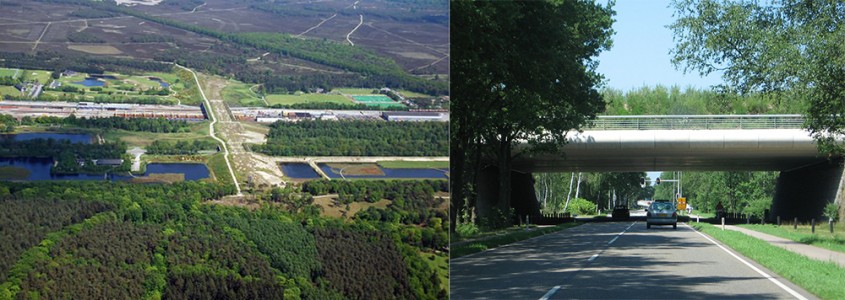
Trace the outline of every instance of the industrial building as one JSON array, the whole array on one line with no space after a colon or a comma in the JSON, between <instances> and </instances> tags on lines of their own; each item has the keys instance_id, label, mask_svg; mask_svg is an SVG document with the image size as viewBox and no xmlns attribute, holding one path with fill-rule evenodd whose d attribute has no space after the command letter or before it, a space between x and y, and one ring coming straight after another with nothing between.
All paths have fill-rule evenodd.
<instances>
[{"instance_id":1,"label":"industrial building","mask_svg":"<svg viewBox=\"0 0 845 300\"><path fill-rule=\"evenodd\" d=\"M53 102L31 101L0 101L0 114L9 114L16 118L30 117L34 118L42 116L69 117L72 113L75 117L96 118L113 117L134 118L163 118L175 120L200 121L207 118L199 106L175 105L152 105L84 102Z\"/></svg>"},{"instance_id":2,"label":"industrial building","mask_svg":"<svg viewBox=\"0 0 845 300\"><path fill-rule=\"evenodd\" d=\"M383 118L388 121L442 121L444 118L444 112L414 111L387 111L382 113Z\"/></svg>"}]
</instances>

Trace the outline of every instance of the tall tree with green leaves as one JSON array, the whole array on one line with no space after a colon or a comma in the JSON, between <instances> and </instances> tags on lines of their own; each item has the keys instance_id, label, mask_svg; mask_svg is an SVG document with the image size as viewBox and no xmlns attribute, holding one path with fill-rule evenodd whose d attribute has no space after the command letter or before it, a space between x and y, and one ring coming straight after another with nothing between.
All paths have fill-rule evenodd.
<instances>
[{"instance_id":1,"label":"tall tree with green leaves","mask_svg":"<svg viewBox=\"0 0 845 300\"><path fill-rule=\"evenodd\" d=\"M695 70L704 75L721 70L726 84L723 88L741 93L759 92L771 96L777 106L783 101L808 101L807 127L818 143L820 151L832 156L838 156L845 153L845 146L837 142L845 132L845 84L845 27L845 2L838 1L788 0L757 1L753 0L730 1L726 0L675 0L673 4L677 20L669 26L674 31L676 46L672 51L673 63L687 71Z\"/></svg>"},{"instance_id":2,"label":"tall tree with green leaves","mask_svg":"<svg viewBox=\"0 0 845 300\"><path fill-rule=\"evenodd\" d=\"M613 16L612 3L604 6L585 0L558 0L553 1L453 1L451 5L452 75L452 116L452 159L456 175L453 179L453 205L463 206L466 195L473 193L472 183L473 174L478 172L480 164L476 163L469 170L463 160L469 157L488 158L499 170L499 181L497 207L504 211L509 210L511 197L510 176L511 163L514 156L539 151L558 151L568 132L581 127L605 107L599 88L603 77L596 72L597 62L593 58L611 45ZM487 156L479 155L484 148L495 149ZM521 143L528 145L515 150L514 146Z\"/></svg>"}]
</instances>

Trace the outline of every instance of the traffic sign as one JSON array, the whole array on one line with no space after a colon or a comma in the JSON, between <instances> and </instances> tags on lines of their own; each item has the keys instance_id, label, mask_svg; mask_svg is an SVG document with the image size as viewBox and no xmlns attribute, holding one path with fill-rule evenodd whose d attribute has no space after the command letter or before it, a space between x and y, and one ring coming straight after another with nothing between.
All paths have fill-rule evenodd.
<instances>
[{"instance_id":1,"label":"traffic sign","mask_svg":"<svg viewBox=\"0 0 845 300\"><path fill-rule=\"evenodd\" d=\"M686 198L684 197L678 197L678 205L677 203L678 210L685 210L687 205L686 202Z\"/></svg>"}]
</instances>

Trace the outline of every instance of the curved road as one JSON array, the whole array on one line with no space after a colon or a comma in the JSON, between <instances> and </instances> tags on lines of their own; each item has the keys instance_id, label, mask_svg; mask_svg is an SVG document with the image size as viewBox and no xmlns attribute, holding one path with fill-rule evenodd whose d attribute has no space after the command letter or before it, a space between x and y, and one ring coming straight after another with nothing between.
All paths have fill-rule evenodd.
<instances>
[{"instance_id":1,"label":"curved road","mask_svg":"<svg viewBox=\"0 0 845 300\"><path fill-rule=\"evenodd\" d=\"M813 295L779 277L770 271L717 244L686 225L680 224L676 231L669 226L658 226L648 230L643 222L592 223L472 255L451 260L451 299L698 299L817 299Z\"/></svg>"}]
</instances>

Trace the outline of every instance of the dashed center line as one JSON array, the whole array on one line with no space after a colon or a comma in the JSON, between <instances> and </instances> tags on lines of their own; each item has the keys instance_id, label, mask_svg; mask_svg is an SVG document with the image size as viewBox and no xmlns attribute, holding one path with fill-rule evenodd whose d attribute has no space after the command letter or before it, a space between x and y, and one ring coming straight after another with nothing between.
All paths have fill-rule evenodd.
<instances>
[{"instance_id":1,"label":"dashed center line","mask_svg":"<svg viewBox=\"0 0 845 300\"><path fill-rule=\"evenodd\" d=\"M554 287L541 297L540 300L547 300L557 292L561 287L559 285ZM606 244L608 247L637 223L638 222L634 222L624 230L618 234ZM587 260L588 262L592 262L598 258L600 254L604 252L606 248L599 251L599 253L594 254L589 258Z\"/></svg>"}]
</instances>

